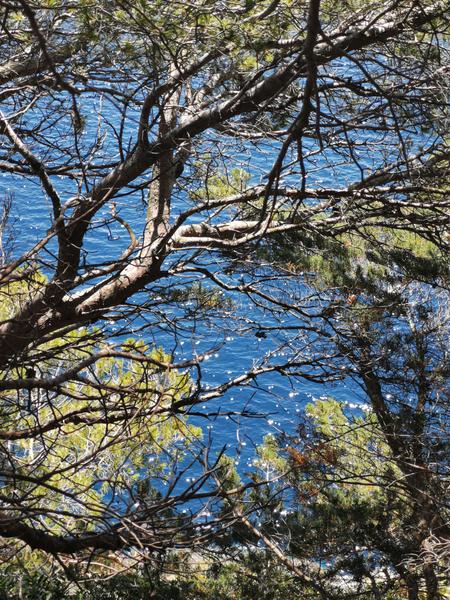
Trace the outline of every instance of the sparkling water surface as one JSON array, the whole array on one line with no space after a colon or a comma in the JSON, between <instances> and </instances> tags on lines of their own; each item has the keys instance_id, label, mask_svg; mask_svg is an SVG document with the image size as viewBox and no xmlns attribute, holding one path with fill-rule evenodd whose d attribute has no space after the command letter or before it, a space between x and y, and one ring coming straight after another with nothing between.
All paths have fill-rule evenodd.
<instances>
[{"instance_id":1,"label":"sparkling water surface","mask_svg":"<svg viewBox=\"0 0 450 600\"><path fill-rule=\"evenodd\" d=\"M218 450L224 447L235 457L237 466L243 470L254 461L254 446L262 441L265 434L283 431L293 431L303 407L316 398L332 396L355 407L364 400L357 384L347 381L324 385L315 384L304 379L291 380L273 373L260 377L257 388L252 386L236 387L204 406L195 406L197 412L239 412L243 409L258 414L259 418L223 416L207 419L193 416L193 420L205 429L205 442L210 434L213 447ZM193 336L178 337L175 348L171 333L160 328L145 332L146 340L174 354L175 361L190 358L196 354L208 353L208 357L202 363L203 384L213 386L244 373L268 351L272 351L279 341L277 334L269 335L265 338L256 337L253 332L241 335L235 329L234 322L230 321L227 331L219 333L206 323L199 323ZM50 224L50 204L35 178L21 179L3 172L0 177L0 195L11 194L13 198L12 229L14 236L13 252L17 256L34 245L46 232ZM88 252L90 262L103 262L117 257L129 241L126 232L115 222L109 227L102 227L107 212L98 215L94 224L100 225L87 236L85 248ZM318 163L311 163L307 186L340 187L360 177L361 173L354 165L344 164L337 157L325 152ZM121 217L127 220L136 232L140 233L145 213L145 206L139 194L116 199ZM241 155L252 176L252 183L260 182L260 173L267 173L269 161L274 158L276 148L268 146L263 152L254 152L250 149ZM275 324L274 318L255 307L244 295L234 297L239 314L268 325ZM77 192L65 178L54 178L54 183L65 202ZM98 125L97 106L91 106L85 136L93 135ZM104 130L108 134L107 120L113 124L117 116L114 108L105 102L101 108L105 117ZM361 164L373 170L376 166L368 144L366 155L361 155ZM116 156L115 141L111 134L104 145L104 155ZM174 205L174 214L183 209L185 202L182 195ZM127 125L131 140L135 133L135 120L131 117ZM368 142L377 135L372 132L366 132ZM220 273L221 263L218 257L215 268ZM53 252L56 245L52 241L47 248ZM52 256L42 255L51 264ZM285 351L281 350L278 359L282 360ZM294 318L286 314L285 323ZM131 302L139 303L139 294ZM139 329L139 319L133 323Z\"/></svg>"}]
</instances>

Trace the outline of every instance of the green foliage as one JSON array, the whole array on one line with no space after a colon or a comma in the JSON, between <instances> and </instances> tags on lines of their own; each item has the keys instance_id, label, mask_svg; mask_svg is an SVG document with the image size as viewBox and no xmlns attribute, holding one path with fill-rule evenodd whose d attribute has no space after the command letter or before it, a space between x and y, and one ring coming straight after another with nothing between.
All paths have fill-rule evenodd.
<instances>
[{"instance_id":1,"label":"green foliage","mask_svg":"<svg viewBox=\"0 0 450 600\"><path fill-rule=\"evenodd\" d=\"M193 199L208 200L215 200L225 198L241 192L245 190L250 178L250 174L239 168L234 168L230 172L208 173L196 172L196 179L203 182L202 186L191 191L190 194ZM197 171L202 168L198 165Z\"/></svg>"},{"instance_id":2,"label":"green foliage","mask_svg":"<svg viewBox=\"0 0 450 600\"><path fill-rule=\"evenodd\" d=\"M296 592L296 585L289 573L277 565L266 553L258 553L243 554L237 559L222 562L210 559L198 566L194 564L186 567L175 576L166 577L151 571L146 573L139 569L111 578L101 578L77 582L70 582L60 573L49 577L45 574L21 575L18 582L17 573L5 574L0 572L0 592L5 600L61 600L68 598L75 600L146 600L150 597L159 600L227 600L231 598L238 600L284 600L287 596L296 599L305 598Z\"/></svg>"},{"instance_id":3,"label":"green foliage","mask_svg":"<svg viewBox=\"0 0 450 600\"><path fill-rule=\"evenodd\" d=\"M351 573L355 581L366 584L366 588L370 590L370 574L386 565L392 566L392 558L408 547L408 538L411 534L411 518L414 508L401 491L402 476L373 413L361 408L359 416L334 399L323 399L307 405L308 429L302 429L298 438L268 438L258 452L264 458L265 465L270 464L279 482L275 487L285 496L285 516L275 523L271 512L264 513L262 521L267 532L273 531L278 539L285 539L288 555L321 562L324 566L320 576L329 578L330 586L339 573ZM369 590L363 598L370 598Z\"/></svg>"},{"instance_id":4,"label":"green foliage","mask_svg":"<svg viewBox=\"0 0 450 600\"><path fill-rule=\"evenodd\" d=\"M306 500L307 507L320 504L327 505L332 497L334 502L341 502L347 507L365 502L375 505L384 499L384 482L393 477L400 475L374 414L366 409L360 409L360 416L334 399L317 400L307 406L305 411L309 421L309 442L300 437L286 440L282 438L278 439L272 435L265 438L263 445L258 448L258 453L262 460L259 464L260 468L270 466L276 474L282 475L294 483L299 499Z\"/></svg>"},{"instance_id":5,"label":"green foliage","mask_svg":"<svg viewBox=\"0 0 450 600\"><path fill-rule=\"evenodd\" d=\"M277 564L268 552L260 551L243 552L226 560L220 560L216 557L206 558L198 564L191 564L169 576L149 570L136 569L108 578L89 579L75 583L69 581L60 573L54 573L51 578L45 574L21 575L18 581L17 573L11 574L0 573L0 592L3 600L62 600L67 598L73 600L146 600L151 597L157 600L237 600L284 600L288 598L295 600L320 600L318 594L307 587L300 585L286 568ZM387 591L382 600L401 600L404 596L394 591ZM376 596L369 592L363 596L364 600L377 600Z\"/></svg>"},{"instance_id":6,"label":"green foliage","mask_svg":"<svg viewBox=\"0 0 450 600\"><path fill-rule=\"evenodd\" d=\"M6 574L0 572L0 591L2 600L135 600L147 600L153 587L146 578L141 575L132 573L118 575L114 577L81 582L70 581L61 573L37 573L28 574L13 572ZM157 597L161 599L171 597L162 595Z\"/></svg>"},{"instance_id":7,"label":"green foliage","mask_svg":"<svg viewBox=\"0 0 450 600\"><path fill-rule=\"evenodd\" d=\"M73 366L79 364L80 368L63 379L56 392L48 393L44 384L36 385L32 391L0 392L2 403L0 418L2 431L14 432L15 440L2 450L3 467L14 476L2 478L1 491L4 496L24 498L32 510L24 521L53 534L63 534L70 529L78 534L96 531L110 508L112 498L122 498L120 512L125 513L136 494L150 503L158 498L154 485L171 476L173 465L182 460L189 447L201 437L201 429L190 424L184 414L173 415L170 408L192 392L189 374L170 368L172 358L161 349L152 347L141 340L127 339L119 347L106 343L97 329L78 328L42 343L36 348L36 356L30 355L30 363L17 367L17 377L25 379L31 376L44 381L65 372L70 373ZM17 305L27 301L35 284L43 278L35 272L32 277L4 286L0 291L6 299L1 308L3 318L8 318ZM31 572L40 569L44 556L19 545L13 563L25 561ZM8 551L14 556L14 542ZM4 371L3 378L9 378L9 373Z\"/></svg>"},{"instance_id":8,"label":"green foliage","mask_svg":"<svg viewBox=\"0 0 450 600\"><path fill-rule=\"evenodd\" d=\"M421 280L426 281L448 281L450 275L446 258L443 252L432 242L415 233L400 230L376 229L366 228L359 233L339 235L334 238L327 238L306 232L283 236L259 250L259 254L276 263L281 268L303 274L306 280L317 288L337 287L347 291L367 290L373 292L383 288L383 284L401 278L405 281Z\"/></svg>"},{"instance_id":9,"label":"green foliage","mask_svg":"<svg viewBox=\"0 0 450 600\"><path fill-rule=\"evenodd\" d=\"M346 410L344 405L333 399L317 400L306 407L306 415L312 420L315 431L323 446L316 450L318 460L331 467L330 472L325 475L327 479L334 483L335 479L340 480L345 499L349 504L362 498L368 498L376 502L379 500L378 495L383 493L382 488L387 472L391 476L395 473L400 476L392 457L390 449L380 429L374 414L365 407L360 411L364 414L359 416L353 411ZM295 454L290 458L295 461Z\"/></svg>"}]
</instances>

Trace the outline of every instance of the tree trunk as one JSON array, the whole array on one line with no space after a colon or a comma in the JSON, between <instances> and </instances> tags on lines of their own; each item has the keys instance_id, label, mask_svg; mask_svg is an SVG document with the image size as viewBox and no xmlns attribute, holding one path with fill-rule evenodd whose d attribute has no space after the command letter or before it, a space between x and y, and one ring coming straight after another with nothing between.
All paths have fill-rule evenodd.
<instances>
[{"instance_id":1,"label":"tree trunk","mask_svg":"<svg viewBox=\"0 0 450 600\"><path fill-rule=\"evenodd\" d=\"M408 596L408 600L419 600L419 587L417 579L414 577L409 577L406 582L407 586Z\"/></svg>"},{"instance_id":2,"label":"tree trunk","mask_svg":"<svg viewBox=\"0 0 450 600\"><path fill-rule=\"evenodd\" d=\"M443 596L440 594L439 589L438 579L433 568L432 564L426 564L423 570L426 586L426 596L427 600L442 600Z\"/></svg>"}]
</instances>

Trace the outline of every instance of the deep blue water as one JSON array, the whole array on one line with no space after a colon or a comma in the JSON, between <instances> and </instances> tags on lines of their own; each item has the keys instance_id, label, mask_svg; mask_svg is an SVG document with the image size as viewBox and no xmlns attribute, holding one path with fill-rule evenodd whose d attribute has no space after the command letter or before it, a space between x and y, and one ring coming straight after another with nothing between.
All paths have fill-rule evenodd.
<instances>
[{"instance_id":1,"label":"deep blue water","mask_svg":"<svg viewBox=\"0 0 450 600\"><path fill-rule=\"evenodd\" d=\"M197 406L194 410L234 412L238 413L244 409L261 415L257 418L221 416L206 420L199 417L192 419L204 426L205 442L210 434L215 449L226 447L235 457L240 469L244 471L254 458L254 445L260 443L265 434L285 430L292 431L304 406L318 397L333 396L354 406L364 401L355 383L347 382L324 385L314 384L303 379L291 380L272 373L260 378L258 387L237 387L204 406ZM176 344L170 332L159 327L147 329L144 335L146 340L174 354L176 360L204 353L210 354L202 365L203 383L213 387L243 373L265 354L275 348L288 337L287 333L260 338L251 333L239 333L235 322L223 323L218 320L219 331L206 323L199 322L194 332L178 336ZM50 205L36 181L3 173L0 177L0 196L10 192L13 196L12 224L15 235L14 255L18 255L33 245L46 231L49 225ZM308 185L330 187L336 184L341 187L362 175L355 165L343 160L329 151L309 162ZM128 242L127 234L115 223L108 228L101 226L106 212L95 218L100 228L94 229L87 239L85 248L89 253L90 263L112 260ZM242 167L249 171L255 184L267 172L277 148L272 145L261 144L257 147L241 147L238 157ZM117 199L117 206L120 213L135 229L138 234L145 210L140 193ZM275 324L272 316L257 308L243 296L233 295L236 311L242 317L268 325ZM366 131L367 149L361 149L360 163L373 170L376 166L369 142L376 139L376 133ZM89 140L96 130L98 106L87 104L82 109L91 116L87 120L85 137ZM111 129L105 121L102 126L108 136L104 144L103 155L116 157L117 151ZM75 187L66 180L56 178L54 182L66 201L76 192ZM106 103L100 108L110 124L117 121L116 108ZM189 200L181 194L175 204L174 213L183 208ZM124 128L132 139L134 132L134 119L132 115ZM297 319L290 315L280 316L286 324L298 323ZM138 329L143 325L138 319L133 325ZM49 243L49 250L54 249L54 243ZM219 260L214 268L221 269ZM284 348L278 358L283 359ZM46 257L51 264L51 254ZM139 302L139 295L132 301ZM178 316L175 308L172 316ZM128 335L134 335L131 327Z\"/></svg>"}]
</instances>

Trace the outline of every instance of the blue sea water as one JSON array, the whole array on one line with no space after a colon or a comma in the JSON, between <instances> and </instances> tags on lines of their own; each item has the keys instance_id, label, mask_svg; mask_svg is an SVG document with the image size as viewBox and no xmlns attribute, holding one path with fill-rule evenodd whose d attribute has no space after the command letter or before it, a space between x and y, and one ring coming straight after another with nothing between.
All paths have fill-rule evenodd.
<instances>
[{"instance_id":1,"label":"blue sea water","mask_svg":"<svg viewBox=\"0 0 450 600\"><path fill-rule=\"evenodd\" d=\"M236 413L209 417L194 416L192 420L203 427L205 444L210 438L214 451L224 448L233 456L240 470L244 471L254 461L256 447L266 434L284 431L293 431L306 404L319 397L332 396L354 407L365 400L356 384L346 380L331 384L316 384L303 378L289 379L275 373L269 373L258 378L258 385L235 386L219 398L193 407L195 413ZM128 326L128 335L134 335L133 327L149 342L173 354L175 360L189 359L197 355L207 354L201 365L202 380L205 390L243 374L270 352L279 353L271 360L282 362L289 352L289 334L285 332L261 337L255 336L255 330L250 328L245 332L245 320L270 326L278 323L271 314L256 306L243 295L234 294L232 298L239 320L225 320L218 316L216 322L200 321L189 331L174 337L169 327L142 328L142 321L138 319ZM0 195L11 194L14 200L11 223L15 239L12 253L17 256L34 245L46 232L50 224L50 205L35 178L20 178L3 172L0 176ZM106 213L98 215L85 246L90 262L106 262L119 255L128 242L127 234L115 223L105 226ZM320 157L309 162L308 185L330 187L336 184L342 186L359 178L361 174L355 166L332 153L323 152ZM102 154L114 159L117 155L117 147L111 126L120 119L117 109L106 102L101 106L80 107L90 114L86 124L85 137L94 136L98 126L98 113L102 114L102 127L106 136ZM261 143L258 147L242 147L237 158L241 166L250 172L253 182L259 182L276 154L276 146ZM117 199L117 207L121 215L138 233L145 213L145 208L140 192ZM361 150L360 162L368 169L376 169L369 142L377 137L375 133L366 131L367 148ZM65 201L77 192L74 185L62 178L55 178L54 184ZM123 128L131 141L135 132L135 119L132 115ZM279 316L285 326L299 323L299 317L287 314ZM42 257L51 265L55 242L50 242ZM181 193L174 205L174 215L186 205L187 199ZM164 315L170 319L178 316L177 310L172 308L173 313ZM216 257L215 269L220 272L221 266L220 258ZM255 416L239 416L243 410ZM131 302L140 303L138 294ZM188 301L183 309L189 310ZM58 131L49 134L57 137Z\"/></svg>"}]
</instances>

